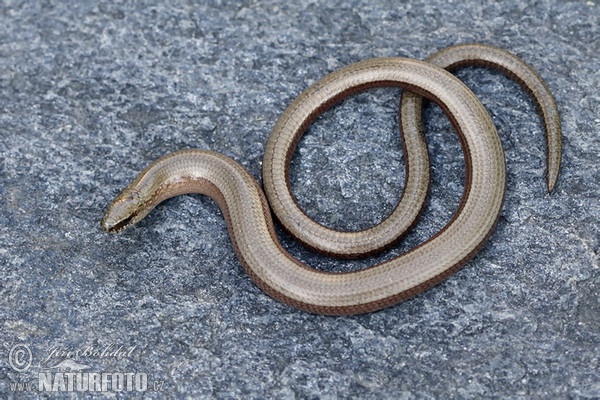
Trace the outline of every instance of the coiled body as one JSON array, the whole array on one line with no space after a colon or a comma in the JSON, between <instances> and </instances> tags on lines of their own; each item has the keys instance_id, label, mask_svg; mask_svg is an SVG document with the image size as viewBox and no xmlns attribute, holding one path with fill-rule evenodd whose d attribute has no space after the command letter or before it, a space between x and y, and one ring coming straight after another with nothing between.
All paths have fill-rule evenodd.
<instances>
[{"instance_id":1,"label":"coiled body","mask_svg":"<svg viewBox=\"0 0 600 400\"><path fill-rule=\"evenodd\" d=\"M435 236L419 246L400 256L367 269L344 273L330 273L315 270L293 258L280 244L274 229L269 206L262 191L252 176L236 162L220 154L203 150L184 150L161 158L144 170L111 204L102 222L103 229L114 233L140 220L155 206L166 198L185 193L203 193L214 199L223 211L237 255L248 273L258 286L275 298L298 308L316 313L335 315L356 314L378 310L408 298L434 285L459 268L475 254L492 232L501 210L505 189L505 168L503 151L495 128L487 112L472 92L461 82L444 70L425 62L398 58L384 58L363 61L338 70L312 85L291 104L278 121L266 149L263 172L265 189L271 198L277 197L286 209L290 200L284 200L276 186L281 185L289 192L287 172L292 151L299 137L311 121L329 106L356 92L377 86L399 86L426 97L440 105L455 127L463 145L467 170L465 187L460 207L453 219ZM302 238L311 246L333 254L327 242L342 242L347 256L371 252L388 244L400 235L390 227L393 232L387 237L364 240L338 240L338 233L317 232L317 246ZM403 198L418 206L417 215L427 191L427 182L415 182L417 193L406 188ZM293 232L288 220L292 220L303 230L302 211L292 212L290 216L280 215L275 207L276 216ZM413 159L428 176L428 161L422 161L418 153L410 153ZM401 216L404 223L403 230L413 223L409 216ZM270 171L275 178L269 180Z\"/></svg>"},{"instance_id":2,"label":"coiled body","mask_svg":"<svg viewBox=\"0 0 600 400\"><path fill-rule=\"evenodd\" d=\"M403 93L400 109L400 130L406 161L406 176L403 194L398 204L388 218L372 228L356 232L340 232L320 225L302 211L293 197L289 182L289 167L294 148L306 128L322 110L329 107L330 103L322 103L317 107L303 110L300 105L312 104L310 98L317 85L313 85L293 102L280 118L269 137L263 162L263 182L268 200L274 213L291 235L309 247L327 254L349 258L377 252L384 249L402 237L414 223L421 211L427 194L429 182L429 161L427 149L421 129L422 96L409 90ZM477 44L451 46L430 56L426 62L445 69L453 69L468 65L486 66L500 70L521 84L531 95L541 113L547 140L547 183L549 191L553 190L559 173L561 152L561 130L557 108L553 98L543 81L533 69L517 57L506 51L492 46ZM347 89L351 92L360 90L359 85ZM326 77L320 84L329 85Z\"/></svg>"}]
</instances>

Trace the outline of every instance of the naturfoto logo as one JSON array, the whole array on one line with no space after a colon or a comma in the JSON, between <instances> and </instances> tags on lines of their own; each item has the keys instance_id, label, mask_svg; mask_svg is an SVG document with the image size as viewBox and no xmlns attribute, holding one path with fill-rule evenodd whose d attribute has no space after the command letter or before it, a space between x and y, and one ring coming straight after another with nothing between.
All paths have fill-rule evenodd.
<instances>
[{"instance_id":1,"label":"naturfoto logo","mask_svg":"<svg viewBox=\"0 0 600 400\"><path fill-rule=\"evenodd\" d=\"M51 347L37 365L33 365L34 357L30 347L25 344L16 344L10 350L8 356L9 364L13 370L21 374L21 376L35 374L37 369L37 382L22 380L10 383L11 391L16 392L125 392L129 391L144 392L149 390L161 391L163 387L162 382L152 382L150 388L147 374L142 372L124 371L95 371L91 365L98 364L98 360L109 359L124 359L132 357L137 346L125 346L112 343L105 346L90 346L74 349L59 346Z\"/></svg>"}]
</instances>

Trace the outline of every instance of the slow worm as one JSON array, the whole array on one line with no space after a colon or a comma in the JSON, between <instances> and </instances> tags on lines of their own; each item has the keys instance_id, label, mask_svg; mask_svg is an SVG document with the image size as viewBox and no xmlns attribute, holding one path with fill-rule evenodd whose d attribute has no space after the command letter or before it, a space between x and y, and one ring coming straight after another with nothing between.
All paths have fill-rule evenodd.
<instances>
[{"instance_id":1,"label":"slow worm","mask_svg":"<svg viewBox=\"0 0 600 400\"><path fill-rule=\"evenodd\" d=\"M438 234L408 252L390 260L366 269L345 273L320 272L294 259L280 244L275 232L268 203L255 179L239 164L226 156L206 150L184 150L164 156L140 173L131 184L120 193L110 205L101 223L102 228L109 232L117 232L139 221L163 200L183 193L199 193L208 195L218 203L225 217L233 244L240 261L255 283L274 298L301 309L316 313L334 315L358 314L382 309L415 295L443 280L473 257L492 232L501 210L505 189L505 164L503 150L495 128L486 110L472 92L462 82L446 71L427 62L398 58L382 58L359 62L333 72L312 85L293 102L281 116L274 129L277 140L270 139L266 150L264 168L276 168L275 159L283 159L283 182L288 186L286 172L293 149L300 135L319 113L348 96L372 87L398 86L434 101L442 108L457 130L465 152L466 182L459 209L451 220ZM271 191L265 179L265 191Z\"/></svg>"},{"instance_id":2,"label":"slow worm","mask_svg":"<svg viewBox=\"0 0 600 400\"><path fill-rule=\"evenodd\" d=\"M414 93L404 92L400 107L400 131L406 159L406 175L403 193L393 212L378 225L362 231L342 232L328 228L311 219L298 205L290 189L289 176L290 163L296 144L308 126L322 112L320 107L313 116L297 112L293 117L301 120L303 124L291 124L286 122L292 112L293 105L285 111L270 135L263 161L263 183L270 206L277 218L292 236L314 250L339 257L353 258L381 251L397 242L415 223L425 202L429 183L429 160L421 123L422 97ZM561 154L561 130L558 110L552 95L535 70L519 58L503 49L483 44L467 44L448 47L430 56L426 61L439 67L450 70L465 66L485 66L498 69L521 84L530 94L540 111L546 134L547 150L547 190L552 191L558 177ZM299 97L308 95L309 90Z\"/></svg>"}]
</instances>

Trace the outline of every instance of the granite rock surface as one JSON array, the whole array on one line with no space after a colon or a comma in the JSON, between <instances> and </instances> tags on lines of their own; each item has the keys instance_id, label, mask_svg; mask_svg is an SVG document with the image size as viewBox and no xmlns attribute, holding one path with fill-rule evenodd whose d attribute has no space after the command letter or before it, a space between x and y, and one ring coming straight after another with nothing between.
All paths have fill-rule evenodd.
<instances>
[{"instance_id":1,"label":"granite rock surface","mask_svg":"<svg viewBox=\"0 0 600 400\"><path fill-rule=\"evenodd\" d=\"M600 398L600 93L600 3L593 1L526 0L490 1L226 1L35 1L3 0L0 7L0 398L43 398L39 390L70 390L56 382L65 371L132 374L147 398L424 399L451 398ZM564 148L562 170L556 190L548 195L545 185L545 145L542 125L528 94L498 71L465 67L456 73L480 98L496 124L506 152L508 181L505 205L497 228L487 245L466 267L438 286L400 305L375 313L352 317L322 317L295 310L268 297L253 284L236 258L220 210L212 200L194 194L167 200L139 225L117 236L102 232L98 224L109 202L140 170L160 156L184 148L209 148L234 158L260 180L261 157L271 129L287 105L309 85L336 68L371 57L400 56L422 59L445 46L480 41L506 48L536 68L554 94L562 115ZM308 130L294 155L291 173L294 193L305 212L327 226L355 230L377 224L393 209L403 189L405 170L396 114L401 90L379 89L357 95L323 114ZM459 204L464 184L464 156L452 127L439 108L430 104L424 111L426 136L432 160L431 194L420 222L404 241L385 254L360 261L340 261L315 254L296 244L281 231L282 244L296 257L323 271L345 271L362 268L402 253L433 235L449 221ZM135 387L112 393L113 398L129 398Z\"/></svg>"}]
</instances>

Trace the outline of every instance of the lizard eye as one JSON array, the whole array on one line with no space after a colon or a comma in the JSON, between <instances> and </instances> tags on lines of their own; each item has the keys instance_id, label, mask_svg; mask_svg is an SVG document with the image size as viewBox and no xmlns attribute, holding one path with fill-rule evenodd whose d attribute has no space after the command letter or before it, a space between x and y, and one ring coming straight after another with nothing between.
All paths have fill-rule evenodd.
<instances>
[{"instance_id":1,"label":"lizard eye","mask_svg":"<svg viewBox=\"0 0 600 400\"><path fill-rule=\"evenodd\" d=\"M137 202L140 198L140 194L136 191L132 192L131 192L128 197L128 201L133 202Z\"/></svg>"}]
</instances>

